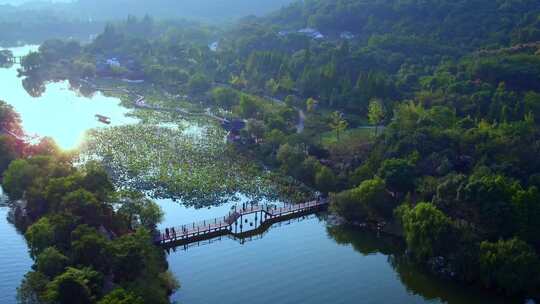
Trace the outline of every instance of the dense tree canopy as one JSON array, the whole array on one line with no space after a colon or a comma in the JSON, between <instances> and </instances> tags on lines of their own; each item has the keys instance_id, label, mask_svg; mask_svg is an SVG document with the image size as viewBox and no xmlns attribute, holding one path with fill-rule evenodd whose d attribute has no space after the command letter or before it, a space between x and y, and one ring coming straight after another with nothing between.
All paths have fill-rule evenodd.
<instances>
[{"instance_id":1,"label":"dense tree canopy","mask_svg":"<svg viewBox=\"0 0 540 304\"><path fill-rule=\"evenodd\" d=\"M269 169L277 169L320 191L330 193L332 210L350 221L384 226L386 222L400 226L415 261L429 265L438 259L457 278L474 281L512 293L534 295L533 285L514 279L516 275L530 276L538 273L540 160L540 2L533 0L426 0L302 0L266 17L245 18L227 30L189 24L177 24L130 17L126 22L111 24L92 43L82 46L71 42L51 41L23 60L24 73L30 80L37 75L47 79L50 71L61 72L65 78L95 77L142 78L173 96L184 96L198 106L234 119L247 121L246 128L238 131L237 151L260 159ZM146 237L143 232L159 221L160 211L139 196L105 200L112 191L99 171L70 172L72 167L53 163L44 156L11 162L4 176L5 191L15 199L27 198L29 215L41 229L28 229L27 236L33 256L37 256L57 241L62 255L72 245L65 239L75 228L66 218L51 220L51 209L73 216L74 226L85 224L98 230L102 227L119 233L135 229L140 240L126 236L110 241L93 235L82 245L110 251L117 262L110 266L119 285L141 275L140 268L148 270L140 241ZM9 140L0 136L0 151L7 151L3 165L12 161ZM123 68L104 68L105 59L118 56ZM146 300L147 296L135 289L125 290ZM516 269L505 277L498 269ZM40 287L39 276L27 281ZM41 93L44 87L38 85L30 92ZM117 292L119 300L130 296Z\"/></svg>"}]
</instances>

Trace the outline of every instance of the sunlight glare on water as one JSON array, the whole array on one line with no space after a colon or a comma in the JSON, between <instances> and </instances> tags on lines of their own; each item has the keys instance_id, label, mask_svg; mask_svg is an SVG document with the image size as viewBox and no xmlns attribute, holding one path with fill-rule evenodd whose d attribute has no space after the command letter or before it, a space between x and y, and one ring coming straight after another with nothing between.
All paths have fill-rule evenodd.
<instances>
[{"instance_id":1,"label":"sunlight glare on water","mask_svg":"<svg viewBox=\"0 0 540 304\"><path fill-rule=\"evenodd\" d=\"M69 83L65 81L48 84L42 96L35 98L29 95L24 89L21 83L22 79L16 77L19 66L15 65L8 69L0 69L0 99L12 105L21 117L24 129L28 135L46 136L53 138L62 149L73 149L79 145L87 130L107 126L96 119L95 115L100 114L111 118L111 126L128 124L136 122L135 118L125 117L128 110L120 106L120 102L117 98L107 97L98 92L91 98L78 96L76 92L69 90ZM36 46L11 49L17 57L26 54L30 51L37 50Z\"/></svg>"}]
</instances>

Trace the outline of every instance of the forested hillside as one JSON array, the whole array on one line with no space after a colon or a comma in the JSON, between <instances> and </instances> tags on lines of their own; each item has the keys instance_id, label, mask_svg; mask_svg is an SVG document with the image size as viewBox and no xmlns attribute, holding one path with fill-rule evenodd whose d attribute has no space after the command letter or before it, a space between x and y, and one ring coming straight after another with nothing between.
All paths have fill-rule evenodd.
<instances>
[{"instance_id":1,"label":"forested hillside","mask_svg":"<svg viewBox=\"0 0 540 304\"><path fill-rule=\"evenodd\" d=\"M118 0L108 1L81 0L77 1L12 1L0 2L0 45L5 47L25 43L38 44L48 39L57 38L65 39L70 38L85 41L90 40L90 36L97 34L102 30L106 23L121 20L131 16L142 18L147 15L160 19L184 19L202 21L213 24L222 23L231 23L236 19L248 15L263 15L291 3L293 0L182 0L178 1L168 0L162 0L149 2L134 0Z\"/></svg>"},{"instance_id":2,"label":"forested hillside","mask_svg":"<svg viewBox=\"0 0 540 304\"><path fill-rule=\"evenodd\" d=\"M79 15L85 15L94 19L104 20L125 18L128 14L141 17L147 14L151 15L157 18L184 18L202 20L209 22L219 22L229 20L247 15L260 15L268 13L292 2L291 0L175 0L162 0L152 1L151 5L145 2L134 0L77 0L68 8Z\"/></svg>"},{"instance_id":3,"label":"forested hillside","mask_svg":"<svg viewBox=\"0 0 540 304\"><path fill-rule=\"evenodd\" d=\"M270 24L291 28L308 26L329 32L349 31L356 34L361 38L368 39L373 35L390 35L400 39L413 36L427 40L436 41L443 44L468 49L480 46L498 45L502 43L534 41L540 38L537 26L539 3L533 0L516 1L510 0L477 0L469 1L465 0L451 1L446 0L436 1L406 0L400 1L392 0L374 1L344 0L330 1L309 0L293 4L267 19Z\"/></svg>"},{"instance_id":4,"label":"forested hillside","mask_svg":"<svg viewBox=\"0 0 540 304\"><path fill-rule=\"evenodd\" d=\"M539 297L540 283L540 221L540 59L540 2L532 0L415 1L411 0L308 0L299 2L263 18L245 17L231 30L191 27L170 30L170 24L131 18L128 22L109 26L92 44L82 47L53 40L23 61L23 73L44 78L48 71L63 71L63 77L140 77L174 94L186 92L211 106L248 121L238 149L330 196L333 210L349 221L387 229L404 236L412 259L438 274L513 294ZM119 54L139 64L134 67L101 71L96 61Z\"/></svg>"}]
</instances>

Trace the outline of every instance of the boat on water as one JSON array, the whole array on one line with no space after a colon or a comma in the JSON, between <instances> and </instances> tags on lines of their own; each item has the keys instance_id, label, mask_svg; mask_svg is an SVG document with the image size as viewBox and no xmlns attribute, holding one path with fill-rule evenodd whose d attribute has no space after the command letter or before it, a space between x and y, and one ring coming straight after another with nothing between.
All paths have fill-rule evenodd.
<instances>
[{"instance_id":1,"label":"boat on water","mask_svg":"<svg viewBox=\"0 0 540 304\"><path fill-rule=\"evenodd\" d=\"M109 117L98 114L95 115L95 116L98 121L105 124L109 124L111 123L111 119Z\"/></svg>"}]
</instances>

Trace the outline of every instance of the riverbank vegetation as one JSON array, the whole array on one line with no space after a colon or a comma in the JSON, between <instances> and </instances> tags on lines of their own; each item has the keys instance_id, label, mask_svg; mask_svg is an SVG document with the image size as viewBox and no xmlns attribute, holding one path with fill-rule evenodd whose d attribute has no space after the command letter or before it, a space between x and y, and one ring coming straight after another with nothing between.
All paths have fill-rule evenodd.
<instances>
[{"instance_id":1,"label":"riverbank vegetation","mask_svg":"<svg viewBox=\"0 0 540 304\"><path fill-rule=\"evenodd\" d=\"M97 162L88 162L79 167L73 166L73 156L62 153L50 139L44 139L36 145L26 144L18 115L5 102L0 102L0 168L2 172L2 186L11 201L13 212L12 220L24 234L34 264L31 271L27 273L18 290L18 302L25 303L117 303L124 301L131 303L169 303L168 295L179 285L168 272L164 252L153 244L154 228L164 215L159 207L140 193L116 190L103 168Z\"/></svg>"},{"instance_id":2,"label":"riverbank vegetation","mask_svg":"<svg viewBox=\"0 0 540 304\"><path fill-rule=\"evenodd\" d=\"M540 213L539 182L540 60L540 4L536 1L414 1L311 0L296 3L264 18L244 18L233 28L205 41L187 36L188 27L172 32L163 30L163 23L132 19L120 24L110 25L90 45L81 46L55 40L23 60L22 75L42 74L45 80L52 71L61 71L66 78L137 77L173 94L190 95L188 99L247 121L247 127L240 131L236 151L255 157L267 165L331 196L331 210L352 222L379 228L391 227L406 240L410 259L443 276L524 297L539 297L540 283L539 237L540 227L536 219ZM142 25L150 26L153 37L138 35L135 29Z\"/></svg>"}]
</instances>

